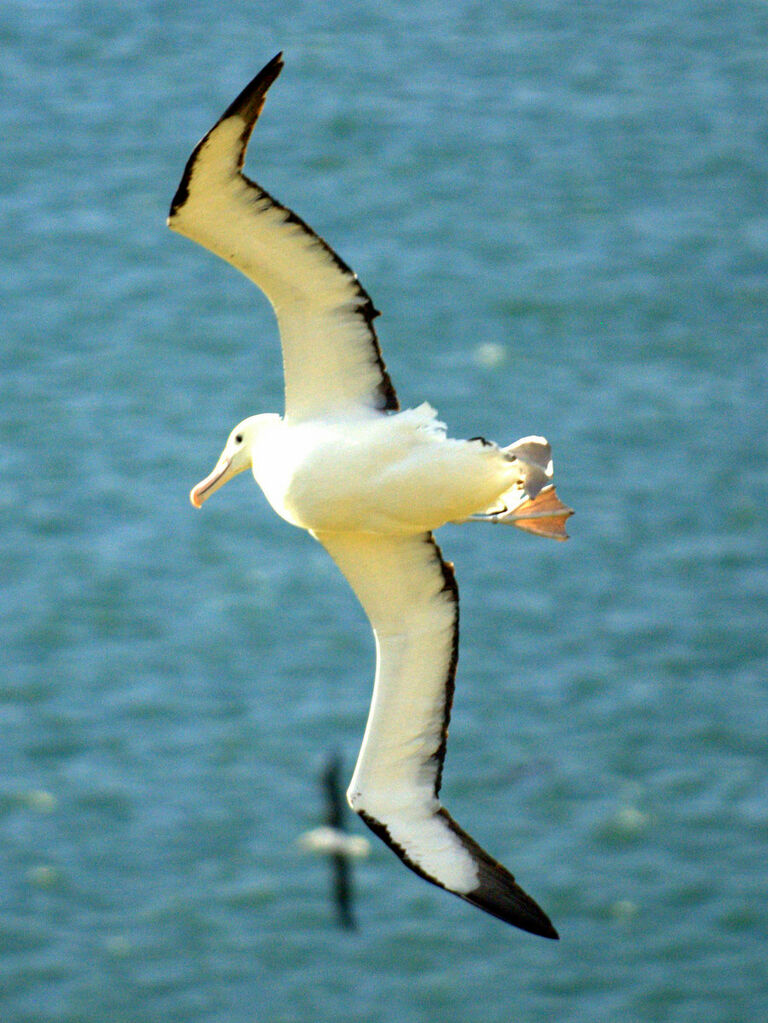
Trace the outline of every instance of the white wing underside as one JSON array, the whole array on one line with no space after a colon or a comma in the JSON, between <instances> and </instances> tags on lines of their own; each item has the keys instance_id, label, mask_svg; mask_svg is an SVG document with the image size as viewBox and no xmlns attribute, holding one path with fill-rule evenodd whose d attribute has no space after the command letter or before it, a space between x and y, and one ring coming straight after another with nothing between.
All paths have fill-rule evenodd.
<instances>
[{"instance_id":1,"label":"white wing underside","mask_svg":"<svg viewBox=\"0 0 768 1023\"><path fill-rule=\"evenodd\" d=\"M269 88L283 65L279 55L250 83L193 151L171 206L167 225L238 268L268 296L278 320L283 353L286 416L295 420L351 408L394 410L399 404L385 368L372 322L377 312L355 274L307 224L241 173L246 147Z\"/></svg>"},{"instance_id":2,"label":"white wing underside","mask_svg":"<svg viewBox=\"0 0 768 1023\"><path fill-rule=\"evenodd\" d=\"M315 534L341 569L369 618L376 640L377 662L373 696L361 750L348 791L350 805L414 872L502 919L538 934L556 938L556 933L544 912L516 883L513 876L457 825L440 803L439 796L458 654L458 592L451 564L444 562L430 533L404 537L326 532Z\"/></svg>"}]
</instances>

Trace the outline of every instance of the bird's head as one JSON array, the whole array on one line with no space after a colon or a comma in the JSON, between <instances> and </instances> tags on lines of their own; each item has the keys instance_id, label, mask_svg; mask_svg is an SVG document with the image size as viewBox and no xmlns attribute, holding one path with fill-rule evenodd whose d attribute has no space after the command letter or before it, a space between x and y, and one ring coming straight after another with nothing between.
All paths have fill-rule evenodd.
<instances>
[{"instance_id":1,"label":"bird's head","mask_svg":"<svg viewBox=\"0 0 768 1023\"><path fill-rule=\"evenodd\" d=\"M276 418L270 415L257 415L245 419L233 429L219 458L212 472L195 486L190 493L190 501L196 508L200 508L206 499L229 480L241 472L252 467L254 446L267 421Z\"/></svg>"}]
</instances>

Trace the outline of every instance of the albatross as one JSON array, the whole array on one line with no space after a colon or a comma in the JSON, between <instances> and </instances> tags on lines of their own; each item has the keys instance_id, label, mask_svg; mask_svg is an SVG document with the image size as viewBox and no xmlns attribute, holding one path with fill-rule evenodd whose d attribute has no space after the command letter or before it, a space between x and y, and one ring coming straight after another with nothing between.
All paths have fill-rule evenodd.
<instances>
[{"instance_id":1,"label":"albatross","mask_svg":"<svg viewBox=\"0 0 768 1023\"><path fill-rule=\"evenodd\" d=\"M242 173L246 150L268 90L284 66L279 53L249 83L192 151L169 209L168 226L232 264L265 293L276 315L282 348L285 393L284 414L253 414L234 427L212 472L193 488L189 497L196 508L233 477L249 468L272 508L288 522L307 531L327 550L356 595L372 626L377 654L373 694L361 748L347 793L348 804L415 874L509 924L547 938L559 937L547 915L502 866L454 821L439 799L458 656L458 590L452 564L443 559L432 532L446 523L477 521L510 524L538 536L564 540L570 509L560 501L553 486L551 450L545 438L531 435L504 447L480 437L453 440L429 403L402 410L383 360L373 322L378 313L355 273L302 219Z\"/></svg>"},{"instance_id":2,"label":"albatross","mask_svg":"<svg viewBox=\"0 0 768 1023\"><path fill-rule=\"evenodd\" d=\"M326 800L326 823L300 835L298 841L300 846L307 851L326 856L330 859L333 877L333 891L339 924L345 928L353 930L356 926L353 907L352 860L367 858L371 845L365 837L348 833L344 826L344 802L340 780L342 767L339 755L334 755L329 760L322 774L322 783Z\"/></svg>"}]
</instances>

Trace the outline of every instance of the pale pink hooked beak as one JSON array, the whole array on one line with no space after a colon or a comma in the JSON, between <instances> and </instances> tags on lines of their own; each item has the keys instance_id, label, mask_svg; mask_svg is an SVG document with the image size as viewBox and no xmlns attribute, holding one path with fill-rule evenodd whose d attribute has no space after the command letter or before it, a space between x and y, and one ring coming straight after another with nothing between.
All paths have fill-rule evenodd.
<instances>
[{"instance_id":1,"label":"pale pink hooked beak","mask_svg":"<svg viewBox=\"0 0 768 1023\"><path fill-rule=\"evenodd\" d=\"M190 493L190 500L194 507L199 509L205 500L225 483L233 474L231 470L232 458L221 458L212 472L192 489Z\"/></svg>"}]
</instances>

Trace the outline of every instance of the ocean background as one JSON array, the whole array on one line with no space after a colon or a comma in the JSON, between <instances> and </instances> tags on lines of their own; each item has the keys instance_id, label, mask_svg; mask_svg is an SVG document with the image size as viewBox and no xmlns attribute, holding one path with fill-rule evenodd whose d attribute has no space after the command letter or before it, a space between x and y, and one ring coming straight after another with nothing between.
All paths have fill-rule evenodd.
<instances>
[{"instance_id":1,"label":"ocean background","mask_svg":"<svg viewBox=\"0 0 768 1023\"><path fill-rule=\"evenodd\" d=\"M768 393L768 6L712 0L372 2L309 3L10 0L0 6L0 508L0 1020L4 1023L296 1023L300 1021L516 1023L755 1023L768 1018ZM265 299L231 268L165 228L166 213L191 148L259 68L282 48L287 66L271 93L246 165L260 183L311 223L357 271L383 315L376 326L402 404L433 403L455 436L545 434L553 444L558 492L575 510L569 544L554 544L497 526L445 527L437 538L455 566L462 596L462 648L443 790L448 809L549 912L562 937L554 944L510 928L417 879L379 842L355 872L357 931L336 926L327 863L302 853L296 838L323 819L319 775L334 750L350 774L365 722L373 670L373 637L350 591L318 544L277 518L246 476L194 512L187 491L210 470L232 425L247 414L283 408L277 328Z\"/></svg>"}]
</instances>

